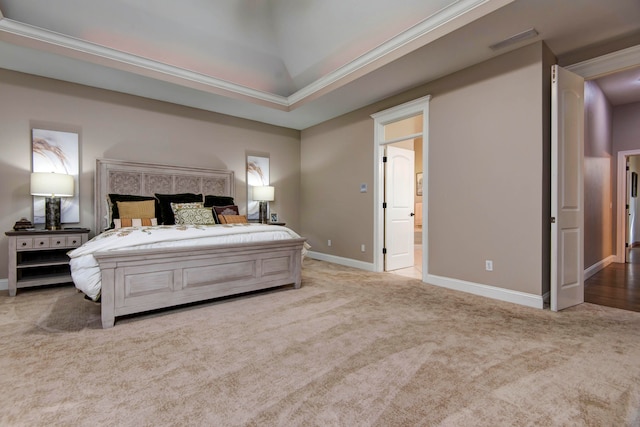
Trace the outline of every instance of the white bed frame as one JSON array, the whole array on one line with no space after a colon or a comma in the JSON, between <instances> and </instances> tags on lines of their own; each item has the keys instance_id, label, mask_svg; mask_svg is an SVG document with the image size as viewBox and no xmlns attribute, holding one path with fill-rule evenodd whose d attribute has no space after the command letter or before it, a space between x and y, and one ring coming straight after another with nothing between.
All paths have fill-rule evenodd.
<instances>
[{"instance_id":1,"label":"white bed frame","mask_svg":"<svg viewBox=\"0 0 640 427\"><path fill-rule=\"evenodd\" d=\"M207 246L195 248L170 248L139 250L104 251L93 254L101 268L101 315L103 328L113 327L116 317L183 304L292 284L298 289L301 283L302 251L305 239L301 238L270 242ZM234 196L234 171L227 171L98 159L96 165L95 195L96 229L101 233L108 225L109 206L107 199L108 193L142 195L186 193L200 193L208 195Z\"/></svg>"}]
</instances>

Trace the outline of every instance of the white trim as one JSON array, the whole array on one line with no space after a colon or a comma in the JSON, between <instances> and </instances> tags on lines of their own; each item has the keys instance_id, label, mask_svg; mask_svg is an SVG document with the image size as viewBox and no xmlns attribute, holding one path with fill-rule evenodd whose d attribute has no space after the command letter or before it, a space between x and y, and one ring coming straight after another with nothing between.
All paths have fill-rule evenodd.
<instances>
[{"instance_id":1,"label":"white trim","mask_svg":"<svg viewBox=\"0 0 640 427\"><path fill-rule=\"evenodd\" d=\"M592 265L584 270L584 278L585 280L591 277L601 270L617 260L615 255L611 255L606 258Z\"/></svg>"},{"instance_id":2,"label":"white trim","mask_svg":"<svg viewBox=\"0 0 640 427\"><path fill-rule=\"evenodd\" d=\"M566 69L582 76L586 79L592 79L614 72L640 64L640 44L629 48L614 52L598 57L584 61L564 67Z\"/></svg>"},{"instance_id":3,"label":"white trim","mask_svg":"<svg viewBox=\"0 0 640 427\"><path fill-rule=\"evenodd\" d=\"M8 279L0 279L0 291L8 290Z\"/></svg>"},{"instance_id":4,"label":"white trim","mask_svg":"<svg viewBox=\"0 0 640 427\"><path fill-rule=\"evenodd\" d=\"M426 283L450 289L469 293L498 300L509 302L533 308L544 308L544 303L543 296L535 295L482 284L433 275L428 275L425 281Z\"/></svg>"},{"instance_id":5,"label":"white trim","mask_svg":"<svg viewBox=\"0 0 640 427\"><path fill-rule=\"evenodd\" d=\"M329 262L359 269L372 272L375 272L373 264L361 261L336 256L312 251L308 251L306 256L312 259Z\"/></svg>"},{"instance_id":6,"label":"white trim","mask_svg":"<svg viewBox=\"0 0 640 427\"><path fill-rule=\"evenodd\" d=\"M380 272L384 271L384 258L382 251L384 240L384 216L382 205L384 198L384 174L382 160L384 153L384 146L390 142L384 139L384 125L421 114L423 118L422 134L411 135L415 137L422 136L423 191L422 246L423 282L428 273L428 196L429 162L428 158L429 148L428 134L429 116L429 103L432 96L428 95L371 115L374 120L374 234L373 244L374 258L374 271Z\"/></svg>"}]
</instances>

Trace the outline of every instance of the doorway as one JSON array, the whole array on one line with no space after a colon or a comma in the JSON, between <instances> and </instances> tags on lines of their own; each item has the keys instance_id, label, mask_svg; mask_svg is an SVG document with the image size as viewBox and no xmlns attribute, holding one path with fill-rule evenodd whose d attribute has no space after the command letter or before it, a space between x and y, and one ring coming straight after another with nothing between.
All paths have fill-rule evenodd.
<instances>
[{"instance_id":1,"label":"doorway","mask_svg":"<svg viewBox=\"0 0 640 427\"><path fill-rule=\"evenodd\" d=\"M421 173L421 197L423 201L421 206L422 214L418 221L422 226L419 232L421 242L419 256L421 266L421 278L424 282L427 273L428 245L428 209L425 205L428 198L428 110L430 95L372 115L374 122L374 207L374 270L378 272L385 271L387 247L385 219L387 194L385 194L385 168L384 164L385 148L389 145L406 141L420 141L421 155L416 156L416 171ZM405 120L414 124L410 131L404 129ZM412 187L412 194L416 193ZM415 206L412 213L416 213ZM416 187L418 178L416 174Z\"/></svg>"}]
</instances>

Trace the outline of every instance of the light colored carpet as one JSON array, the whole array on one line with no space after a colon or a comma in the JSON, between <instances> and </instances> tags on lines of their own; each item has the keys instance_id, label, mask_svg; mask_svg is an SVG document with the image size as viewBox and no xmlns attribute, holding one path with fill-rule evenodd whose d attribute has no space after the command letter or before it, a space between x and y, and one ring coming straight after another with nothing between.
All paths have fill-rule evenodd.
<instances>
[{"instance_id":1,"label":"light colored carpet","mask_svg":"<svg viewBox=\"0 0 640 427\"><path fill-rule=\"evenodd\" d=\"M301 290L289 288L118 320L114 329L99 330L99 306L87 301L71 287L21 290L14 299L0 293L0 425L7 426L314 426L582 426L640 425L640 314L587 304L558 313L522 307L435 287L392 274L375 274L307 259Z\"/></svg>"}]
</instances>

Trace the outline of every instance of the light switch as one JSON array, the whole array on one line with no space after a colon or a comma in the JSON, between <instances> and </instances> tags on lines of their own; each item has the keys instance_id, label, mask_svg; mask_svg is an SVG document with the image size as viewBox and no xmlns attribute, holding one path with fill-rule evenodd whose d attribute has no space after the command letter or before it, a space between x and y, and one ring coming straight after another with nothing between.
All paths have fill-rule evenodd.
<instances>
[{"instance_id":1,"label":"light switch","mask_svg":"<svg viewBox=\"0 0 640 427\"><path fill-rule=\"evenodd\" d=\"M366 193L367 191L367 184L364 183L360 185L360 192L362 193Z\"/></svg>"}]
</instances>

